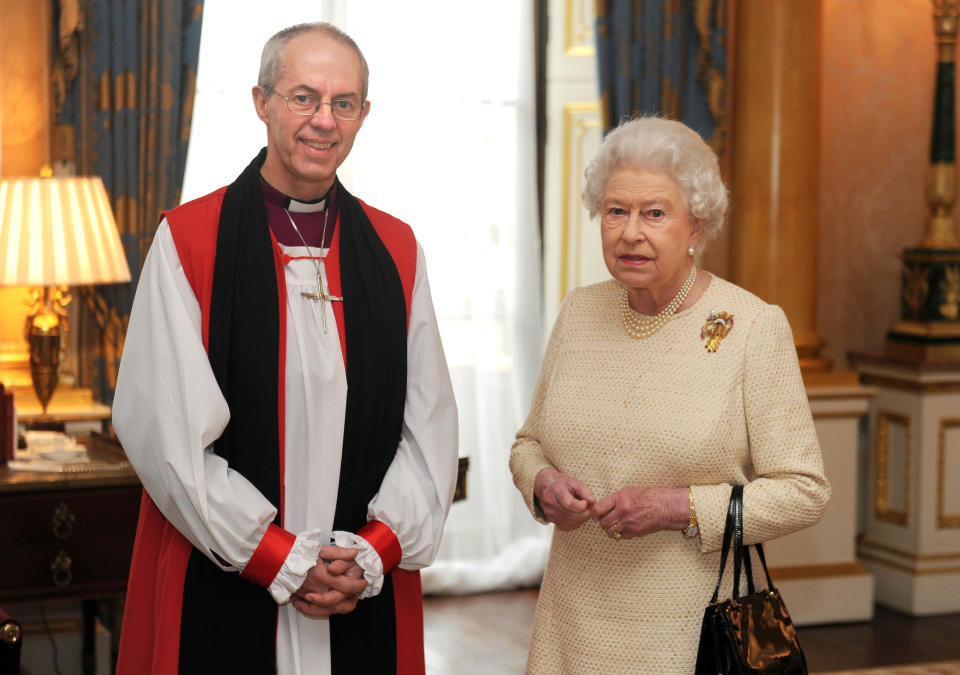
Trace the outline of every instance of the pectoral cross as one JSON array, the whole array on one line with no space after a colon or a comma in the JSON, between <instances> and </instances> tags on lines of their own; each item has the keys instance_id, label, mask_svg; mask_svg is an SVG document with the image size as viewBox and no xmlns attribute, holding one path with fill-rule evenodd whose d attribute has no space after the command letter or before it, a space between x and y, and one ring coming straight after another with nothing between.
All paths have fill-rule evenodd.
<instances>
[{"instance_id":1,"label":"pectoral cross","mask_svg":"<svg viewBox=\"0 0 960 675\"><path fill-rule=\"evenodd\" d=\"M330 295L327 291L323 281L323 272L327 251L322 251L318 263L316 258L312 258L317 274L317 293L311 293L303 290L300 295L312 299L317 299L321 301L321 311L322 329L325 335L327 333L326 312L326 302L343 301L342 297ZM288 209L284 210L294 230L307 250L308 256L310 253L310 248L307 243L291 215ZM326 241L326 235L327 217L329 213L328 209L324 207L324 223L321 235L321 244Z\"/></svg>"},{"instance_id":2,"label":"pectoral cross","mask_svg":"<svg viewBox=\"0 0 960 675\"><path fill-rule=\"evenodd\" d=\"M329 294L324 286L321 272L318 266L317 273L317 292L313 293L306 291L302 291L301 295L308 298L321 300L321 311L322 329L325 334L327 333L326 312L326 302L343 301L342 297Z\"/></svg>"}]
</instances>

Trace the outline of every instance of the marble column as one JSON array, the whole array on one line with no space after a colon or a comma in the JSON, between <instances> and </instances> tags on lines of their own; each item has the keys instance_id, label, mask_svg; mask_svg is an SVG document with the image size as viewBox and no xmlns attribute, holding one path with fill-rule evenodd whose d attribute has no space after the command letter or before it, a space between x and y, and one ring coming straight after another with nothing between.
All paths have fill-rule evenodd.
<instances>
[{"instance_id":1,"label":"marble column","mask_svg":"<svg viewBox=\"0 0 960 675\"><path fill-rule=\"evenodd\" d=\"M814 527L770 542L767 548L772 575L799 625L871 619L873 611L873 578L855 558L859 421L867 413L873 390L860 386L856 373L834 371L818 353L823 343L816 326L817 306L820 134L821 0L741 0L735 5L732 158L729 274L732 281L784 309L791 324L828 476L835 495L824 519Z\"/></svg>"},{"instance_id":2,"label":"marble column","mask_svg":"<svg viewBox=\"0 0 960 675\"><path fill-rule=\"evenodd\" d=\"M737 4L733 87L732 208L730 226L730 280L784 309L792 326L803 371L829 371L829 364L818 356L823 342L816 328L819 192L821 2L815 0L743 0Z\"/></svg>"}]
</instances>

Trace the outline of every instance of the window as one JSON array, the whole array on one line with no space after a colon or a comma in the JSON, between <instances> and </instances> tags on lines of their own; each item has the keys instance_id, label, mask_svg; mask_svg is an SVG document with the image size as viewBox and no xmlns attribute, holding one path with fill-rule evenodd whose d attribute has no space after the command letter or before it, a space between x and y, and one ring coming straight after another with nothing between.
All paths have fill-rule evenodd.
<instances>
[{"instance_id":1,"label":"window","mask_svg":"<svg viewBox=\"0 0 960 675\"><path fill-rule=\"evenodd\" d=\"M507 461L513 437L526 415L541 353L540 254L536 213L532 2L505 0L469 4L435 0L400 3L383 0L346 0L319 3L206 0L194 119L183 194L186 201L231 182L265 143L264 129L253 108L250 91L256 83L261 45L277 30L302 21L330 20L357 40L370 66L370 113L339 176L352 193L411 224L425 252L433 297L460 411L461 455L470 457L467 500L452 509L441 555L448 558L489 558L520 537L542 532L527 512L510 479Z\"/></svg>"}]
</instances>

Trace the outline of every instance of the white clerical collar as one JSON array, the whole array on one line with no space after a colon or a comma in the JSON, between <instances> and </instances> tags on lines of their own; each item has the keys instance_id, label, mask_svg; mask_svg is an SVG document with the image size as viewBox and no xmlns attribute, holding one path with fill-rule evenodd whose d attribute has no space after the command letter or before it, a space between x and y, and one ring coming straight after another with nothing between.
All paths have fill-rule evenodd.
<instances>
[{"instance_id":1,"label":"white clerical collar","mask_svg":"<svg viewBox=\"0 0 960 675\"><path fill-rule=\"evenodd\" d=\"M290 212L299 213L307 213L321 211L326 208L326 198L320 200L315 202L300 202L291 197L287 208Z\"/></svg>"}]
</instances>

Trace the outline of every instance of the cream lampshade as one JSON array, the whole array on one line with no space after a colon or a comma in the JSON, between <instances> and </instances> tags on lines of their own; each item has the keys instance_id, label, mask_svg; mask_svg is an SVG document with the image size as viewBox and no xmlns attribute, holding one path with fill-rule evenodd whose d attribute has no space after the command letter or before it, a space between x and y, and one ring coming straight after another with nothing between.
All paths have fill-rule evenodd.
<instances>
[{"instance_id":1,"label":"cream lampshade","mask_svg":"<svg viewBox=\"0 0 960 675\"><path fill-rule=\"evenodd\" d=\"M34 286L32 314L27 317L25 332L30 351L30 366L33 385L45 413L50 399L57 384L67 328L65 306L71 300L65 286L127 282L130 274L108 198L101 179L94 176L71 177L13 178L0 180L0 286Z\"/></svg>"}]
</instances>

